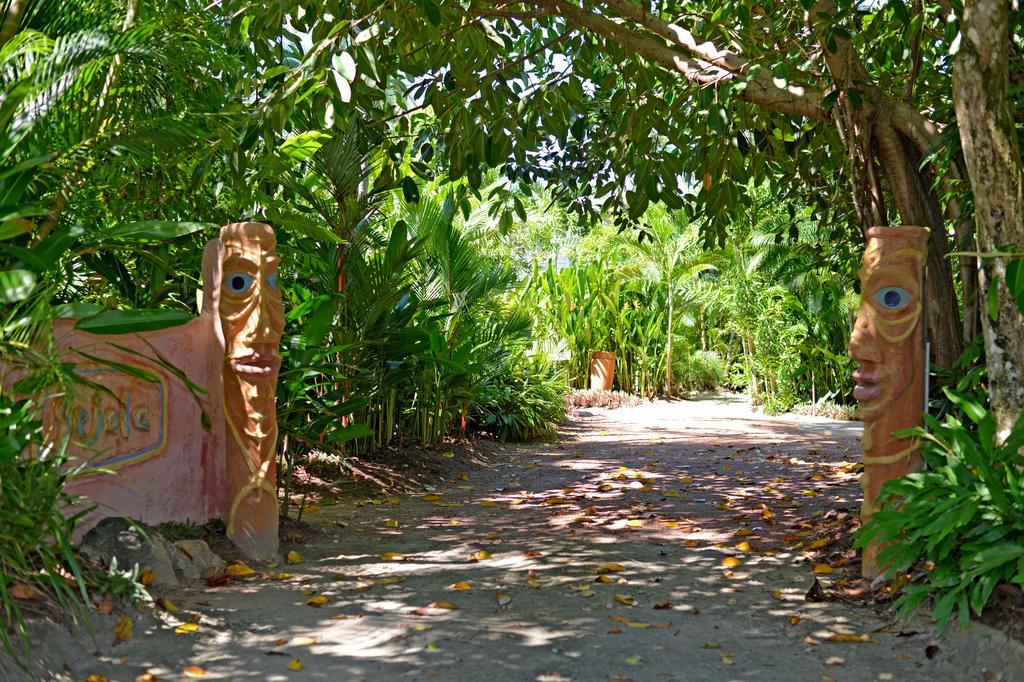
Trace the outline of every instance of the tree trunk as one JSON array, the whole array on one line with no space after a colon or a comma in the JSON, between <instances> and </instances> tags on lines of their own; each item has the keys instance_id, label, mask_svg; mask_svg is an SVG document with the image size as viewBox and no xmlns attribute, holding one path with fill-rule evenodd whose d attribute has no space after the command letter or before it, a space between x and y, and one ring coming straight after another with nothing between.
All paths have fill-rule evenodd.
<instances>
[{"instance_id":1,"label":"tree trunk","mask_svg":"<svg viewBox=\"0 0 1024 682\"><path fill-rule=\"evenodd\" d=\"M899 114L906 118L906 107L876 86L866 70L860 57L846 38L828 39L827 32L836 9L833 0L819 0L808 14L810 28L818 33L824 59L837 86L843 91L853 88L864 91L867 96L855 106L846 95L840 98L836 119L841 138L849 156L855 204L861 216L862 229L889 224L879 171L887 183L902 224L929 227L932 232L927 260L928 273L926 293L927 307L926 323L934 361L943 367L951 368L963 350L963 329L960 322L960 308L953 285L952 271L946 255L949 251L944 220L929 171L921 169L922 154L929 150L920 148L935 141L912 140L893 123Z\"/></svg>"},{"instance_id":2,"label":"tree trunk","mask_svg":"<svg viewBox=\"0 0 1024 682\"><path fill-rule=\"evenodd\" d=\"M673 305L673 289L670 275L668 286L667 346L666 351L666 360L667 364L666 371L666 396L671 398L672 394L673 373L673 314L674 310Z\"/></svg>"},{"instance_id":3,"label":"tree trunk","mask_svg":"<svg viewBox=\"0 0 1024 682\"><path fill-rule=\"evenodd\" d=\"M874 127L873 137L884 174L903 224L923 226L931 228L931 237L928 242L926 296L926 317L927 337L931 345L933 362L945 368L951 368L963 351L963 327L961 323L959 304L953 284L952 268L947 255L949 251L944 218L932 188L934 182L927 170L921 168L921 154L912 143L888 122L884 108L887 103L879 101L880 115Z\"/></svg>"},{"instance_id":4,"label":"tree trunk","mask_svg":"<svg viewBox=\"0 0 1024 682\"><path fill-rule=\"evenodd\" d=\"M1011 245L1024 244L1024 173L1012 110L1006 96L1009 86L1009 8L1005 0L965 0L961 24L961 40L954 70L953 97L967 173L973 190L978 247L982 253L997 252ZM998 439L1004 439L1024 406L1024 322L1008 287L999 285L1005 279L1007 266L1011 259L1004 257L986 257L979 260L980 300L993 302L996 308L981 315L990 385L991 410L998 427Z\"/></svg>"},{"instance_id":5,"label":"tree trunk","mask_svg":"<svg viewBox=\"0 0 1024 682\"><path fill-rule=\"evenodd\" d=\"M701 345L701 350L706 352L707 348L706 335L706 330L704 309L702 306L699 310L700 341Z\"/></svg>"}]
</instances>

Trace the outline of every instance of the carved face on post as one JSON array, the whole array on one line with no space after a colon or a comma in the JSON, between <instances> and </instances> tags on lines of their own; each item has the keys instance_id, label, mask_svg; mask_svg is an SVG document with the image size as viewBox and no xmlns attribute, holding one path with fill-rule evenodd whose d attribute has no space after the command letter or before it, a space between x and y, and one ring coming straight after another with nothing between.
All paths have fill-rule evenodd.
<instances>
[{"instance_id":1,"label":"carved face on post","mask_svg":"<svg viewBox=\"0 0 1024 682\"><path fill-rule=\"evenodd\" d=\"M924 405L924 370L922 276L929 230L922 227L871 228L867 233L868 240L860 275L862 290L861 306L850 341L849 356L860 365L853 375L855 383L854 396L859 402L864 426L864 471L861 482L864 494L861 516L865 520L875 511L875 501L884 482L918 469L921 463L917 440L895 438L894 432L921 425ZM878 572L876 558L878 547L869 545L863 555L863 574L873 578Z\"/></svg>"},{"instance_id":2,"label":"carved face on post","mask_svg":"<svg viewBox=\"0 0 1024 682\"><path fill-rule=\"evenodd\" d=\"M228 364L231 371L253 384L275 382L280 363L279 347L284 325L282 299L277 287L277 268L279 260L276 254L276 240L273 230L269 226L259 223L237 223L222 228L223 264L220 300L220 313Z\"/></svg>"},{"instance_id":3,"label":"carved face on post","mask_svg":"<svg viewBox=\"0 0 1024 682\"><path fill-rule=\"evenodd\" d=\"M862 286L862 303L850 342L849 354L861 367L853 374L856 384L853 395L860 403L861 413L865 420L876 417L910 388L915 379L921 379L921 339L917 333L922 311L921 286L921 270L925 254L923 242L929 233L925 228L875 228L869 231L869 239L860 274Z\"/></svg>"},{"instance_id":4,"label":"carved face on post","mask_svg":"<svg viewBox=\"0 0 1024 682\"><path fill-rule=\"evenodd\" d=\"M219 297L219 313L225 346L224 385L224 405L229 435L226 472L229 492L228 534L245 553L255 558L272 558L277 550L276 451L277 429L275 395L280 362L279 346L284 326L283 304L277 285L276 239L272 228L260 223L235 223L222 228L220 243L222 258Z\"/></svg>"}]
</instances>

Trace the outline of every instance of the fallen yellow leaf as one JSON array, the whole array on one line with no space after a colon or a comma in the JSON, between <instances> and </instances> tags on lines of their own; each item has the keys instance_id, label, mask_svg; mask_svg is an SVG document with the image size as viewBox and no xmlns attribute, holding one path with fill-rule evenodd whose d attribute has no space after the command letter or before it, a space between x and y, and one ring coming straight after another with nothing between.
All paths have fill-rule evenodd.
<instances>
[{"instance_id":1,"label":"fallen yellow leaf","mask_svg":"<svg viewBox=\"0 0 1024 682\"><path fill-rule=\"evenodd\" d=\"M734 568L738 567L742 565L741 561L735 557L730 556L722 560L721 565L728 568Z\"/></svg>"},{"instance_id":2,"label":"fallen yellow leaf","mask_svg":"<svg viewBox=\"0 0 1024 682\"><path fill-rule=\"evenodd\" d=\"M423 501L433 502L441 500L443 498L439 495L435 494L429 494L422 497Z\"/></svg>"},{"instance_id":3,"label":"fallen yellow leaf","mask_svg":"<svg viewBox=\"0 0 1024 682\"><path fill-rule=\"evenodd\" d=\"M91 674L86 678L86 682L108 682L108 678L106 676L98 674Z\"/></svg>"},{"instance_id":4,"label":"fallen yellow leaf","mask_svg":"<svg viewBox=\"0 0 1024 682\"><path fill-rule=\"evenodd\" d=\"M136 682L160 682L161 678L151 673L147 672L139 675L135 678Z\"/></svg>"},{"instance_id":5,"label":"fallen yellow leaf","mask_svg":"<svg viewBox=\"0 0 1024 682\"><path fill-rule=\"evenodd\" d=\"M790 625L797 625L800 621L802 616L798 615L792 615L789 621Z\"/></svg>"},{"instance_id":6,"label":"fallen yellow leaf","mask_svg":"<svg viewBox=\"0 0 1024 682\"><path fill-rule=\"evenodd\" d=\"M681 545L685 547L700 547L700 541L693 539L688 539L682 541Z\"/></svg>"},{"instance_id":7,"label":"fallen yellow leaf","mask_svg":"<svg viewBox=\"0 0 1024 682\"><path fill-rule=\"evenodd\" d=\"M813 541L809 546L810 549L819 549L823 548L829 544L831 541L827 538L820 538Z\"/></svg>"},{"instance_id":8,"label":"fallen yellow leaf","mask_svg":"<svg viewBox=\"0 0 1024 682\"><path fill-rule=\"evenodd\" d=\"M384 523L385 527L392 528L396 528L400 525L398 521L394 519L386 519Z\"/></svg>"},{"instance_id":9,"label":"fallen yellow leaf","mask_svg":"<svg viewBox=\"0 0 1024 682\"><path fill-rule=\"evenodd\" d=\"M288 643L295 646L309 646L317 643L318 640L316 638L305 636L300 637L296 637L289 641Z\"/></svg>"},{"instance_id":10,"label":"fallen yellow leaf","mask_svg":"<svg viewBox=\"0 0 1024 682\"><path fill-rule=\"evenodd\" d=\"M472 585L467 582L461 581L452 585L451 588L452 589L460 591L466 591L472 589Z\"/></svg>"},{"instance_id":11,"label":"fallen yellow leaf","mask_svg":"<svg viewBox=\"0 0 1024 682\"><path fill-rule=\"evenodd\" d=\"M279 581L287 580L293 577L293 575L289 573L283 572L281 573L275 573L270 576L270 580Z\"/></svg>"},{"instance_id":12,"label":"fallen yellow leaf","mask_svg":"<svg viewBox=\"0 0 1024 682\"><path fill-rule=\"evenodd\" d=\"M752 551L752 547L748 541L742 541L735 546L735 550L736 549L742 552L748 552Z\"/></svg>"},{"instance_id":13,"label":"fallen yellow leaf","mask_svg":"<svg viewBox=\"0 0 1024 682\"><path fill-rule=\"evenodd\" d=\"M595 574L604 574L616 572L620 572L625 570L624 566L620 564L612 562L607 562L588 569L588 572Z\"/></svg>"},{"instance_id":14,"label":"fallen yellow leaf","mask_svg":"<svg viewBox=\"0 0 1024 682\"><path fill-rule=\"evenodd\" d=\"M292 550L287 553L285 558L288 563L293 564L300 564L304 562L304 557L296 551Z\"/></svg>"},{"instance_id":15,"label":"fallen yellow leaf","mask_svg":"<svg viewBox=\"0 0 1024 682\"><path fill-rule=\"evenodd\" d=\"M173 613L181 610L167 598L160 598L157 603L162 608L167 611Z\"/></svg>"},{"instance_id":16,"label":"fallen yellow leaf","mask_svg":"<svg viewBox=\"0 0 1024 682\"><path fill-rule=\"evenodd\" d=\"M378 556L379 558L386 561L399 560L404 558L402 554L397 552L386 552Z\"/></svg>"},{"instance_id":17,"label":"fallen yellow leaf","mask_svg":"<svg viewBox=\"0 0 1024 682\"><path fill-rule=\"evenodd\" d=\"M197 632L200 628L198 624L194 623L185 623L178 626L174 629L175 634L189 634Z\"/></svg>"},{"instance_id":18,"label":"fallen yellow leaf","mask_svg":"<svg viewBox=\"0 0 1024 682\"><path fill-rule=\"evenodd\" d=\"M660 624L640 622L634 620L626 616L620 615L609 616L612 621L624 624L630 627L641 629L652 628L665 629L671 626L671 623Z\"/></svg>"},{"instance_id":19,"label":"fallen yellow leaf","mask_svg":"<svg viewBox=\"0 0 1024 682\"><path fill-rule=\"evenodd\" d=\"M832 567L827 564L816 564L813 568L813 573L818 574L829 574L833 573Z\"/></svg>"},{"instance_id":20,"label":"fallen yellow leaf","mask_svg":"<svg viewBox=\"0 0 1024 682\"><path fill-rule=\"evenodd\" d=\"M458 609L458 606L450 602L446 601L435 601L428 604L427 608L443 609L452 610Z\"/></svg>"},{"instance_id":21,"label":"fallen yellow leaf","mask_svg":"<svg viewBox=\"0 0 1024 682\"><path fill-rule=\"evenodd\" d=\"M183 671L183 675L187 677L194 678L200 678L206 676L206 671L202 668L198 666L187 666Z\"/></svg>"},{"instance_id":22,"label":"fallen yellow leaf","mask_svg":"<svg viewBox=\"0 0 1024 682\"><path fill-rule=\"evenodd\" d=\"M126 641L132 638L133 630L133 621L131 617L127 616L121 616L116 623L113 629L113 632L116 638L121 641Z\"/></svg>"},{"instance_id":23,"label":"fallen yellow leaf","mask_svg":"<svg viewBox=\"0 0 1024 682\"><path fill-rule=\"evenodd\" d=\"M151 570L146 570L141 574L139 578L139 582L144 586L148 586L156 579L155 573Z\"/></svg>"},{"instance_id":24,"label":"fallen yellow leaf","mask_svg":"<svg viewBox=\"0 0 1024 682\"><path fill-rule=\"evenodd\" d=\"M287 669L294 671L302 671L302 664L300 659L297 658L290 661L287 665Z\"/></svg>"},{"instance_id":25,"label":"fallen yellow leaf","mask_svg":"<svg viewBox=\"0 0 1024 682\"><path fill-rule=\"evenodd\" d=\"M491 554L484 550L478 550L471 555L469 559L470 562L476 562L484 560L491 558Z\"/></svg>"},{"instance_id":26,"label":"fallen yellow leaf","mask_svg":"<svg viewBox=\"0 0 1024 682\"><path fill-rule=\"evenodd\" d=\"M613 599L620 604L628 606L632 606L635 605L635 599L631 596L619 594L615 594Z\"/></svg>"},{"instance_id":27,"label":"fallen yellow leaf","mask_svg":"<svg viewBox=\"0 0 1024 682\"><path fill-rule=\"evenodd\" d=\"M535 589L539 589L543 586L541 582L532 579L528 579L527 584L530 588Z\"/></svg>"},{"instance_id":28,"label":"fallen yellow leaf","mask_svg":"<svg viewBox=\"0 0 1024 682\"><path fill-rule=\"evenodd\" d=\"M496 592L495 595L499 606L502 607L507 606L511 600L511 596L500 592Z\"/></svg>"},{"instance_id":29,"label":"fallen yellow leaf","mask_svg":"<svg viewBox=\"0 0 1024 682\"><path fill-rule=\"evenodd\" d=\"M225 571L228 575L235 576L243 576L252 575L257 572L245 563L246 562L239 561L228 566Z\"/></svg>"},{"instance_id":30,"label":"fallen yellow leaf","mask_svg":"<svg viewBox=\"0 0 1024 682\"><path fill-rule=\"evenodd\" d=\"M738 537L740 538L744 537L748 537L754 534L753 530L747 529L741 529L734 532L734 537Z\"/></svg>"},{"instance_id":31,"label":"fallen yellow leaf","mask_svg":"<svg viewBox=\"0 0 1024 682\"><path fill-rule=\"evenodd\" d=\"M595 578L595 582L606 584L610 584L615 582L615 579L608 575L600 575Z\"/></svg>"},{"instance_id":32,"label":"fallen yellow leaf","mask_svg":"<svg viewBox=\"0 0 1024 682\"><path fill-rule=\"evenodd\" d=\"M642 527L643 523L640 519L631 519L627 521L627 527Z\"/></svg>"},{"instance_id":33,"label":"fallen yellow leaf","mask_svg":"<svg viewBox=\"0 0 1024 682\"><path fill-rule=\"evenodd\" d=\"M733 656L728 654L723 653L719 655L723 665L733 665L734 661Z\"/></svg>"},{"instance_id":34,"label":"fallen yellow leaf","mask_svg":"<svg viewBox=\"0 0 1024 682\"><path fill-rule=\"evenodd\" d=\"M317 595L312 597L305 602L308 606L318 607L322 606L328 603L329 599L326 597L321 595Z\"/></svg>"},{"instance_id":35,"label":"fallen yellow leaf","mask_svg":"<svg viewBox=\"0 0 1024 682\"><path fill-rule=\"evenodd\" d=\"M405 580L405 576L391 576L389 577L384 577L372 579L372 583L375 585L389 585L401 583Z\"/></svg>"},{"instance_id":36,"label":"fallen yellow leaf","mask_svg":"<svg viewBox=\"0 0 1024 682\"><path fill-rule=\"evenodd\" d=\"M837 642L860 643L864 643L873 641L868 634L854 635L856 634L845 634L842 633L838 634L832 634L825 638L829 641Z\"/></svg>"}]
</instances>

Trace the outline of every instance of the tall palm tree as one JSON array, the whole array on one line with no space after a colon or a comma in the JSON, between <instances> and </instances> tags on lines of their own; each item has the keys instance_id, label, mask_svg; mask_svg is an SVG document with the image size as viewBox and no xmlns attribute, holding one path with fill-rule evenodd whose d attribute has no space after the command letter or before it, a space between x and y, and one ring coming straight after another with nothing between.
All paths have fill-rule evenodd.
<instances>
[{"instance_id":1,"label":"tall palm tree","mask_svg":"<svg viewBox=\"0 0 1024 682\"><path fill-rule=\"evenodd\" d=\"M646 224L640 239L635 241L624 237L620 239L619 249L627 263L622 270L624 274L638 276L664 288L667 301L666 334L666 395L671 396L673 389L673 339L680 293L693 284L700 273L714 268L701 247L696 228L684 211L670 211L659 205L648 210L644 218Z\"/></svg>"}]
</instances>

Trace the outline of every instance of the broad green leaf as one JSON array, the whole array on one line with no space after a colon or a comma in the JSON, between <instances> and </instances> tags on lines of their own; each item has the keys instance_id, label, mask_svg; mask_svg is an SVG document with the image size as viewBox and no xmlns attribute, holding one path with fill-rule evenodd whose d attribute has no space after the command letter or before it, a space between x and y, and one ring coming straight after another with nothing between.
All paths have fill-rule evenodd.
<instances>
[{"instance_id":1,"label":"broad green leaf","mask_svg":"<svg viewBox=\"0 0 1024 682\"><path fill-rule=\"evenodd\" d=\"M352 96L350 83L339 72L333 72L333 79L340 98L343 102L347 103L351 101Z\"/></svg>"},{"instance_id":2,"label":"broad green leaf","mask_svg":"<svg viewBox=\"0 0 1024 682\"><path fill-rule=\"evenodd\" d=\"M372 436L374 433L373 429L362 423L356 423L343 428L328 432L327 437L330 442L334 444L342 444L351 440L359 438L366 438Z\"/></svg>"},{"instance_id":3,"label":"broad green leaf","mask_svg":"<svg viewBox=\"0 0 1024 682\"><path fill-rule=\"evenodd\" d=\"M0 271L0 302L10 303L25 299L31 292L35 286L36 280L35 276L30 270L14 269L12 270Z\"/></svg>"},{"instance_id":4,"label":"broad green leaf","mask_svg":"<svg viewBox=\"0 0 1024 682\"><path fill-rule=\"evenodd\" d=\"M103 311L103 306L95 304L73 302L71 303L59 304L54 306L54 312L57 318L64 319L72 319L93 316Z\"/></svg>"},{"instance_id":5,"label":"broad green leaf","mask_svg":"<svg viewBox=\"0 0 1024 682\"><path fill-rule=\"evenodd\" d=\"M351 82L356 78L356 63L352 56L347 52L343 52L332 57L332 63L334 67L342 77Z\"/></svg>"},{"instance_id":6,"label":"broad green leaf","mask_svg":"<svg viewBox=\"0 0 1024 682\"><path fill-rule=\"evenodd\" d=\"M1006 268L1005 275L1005 280L1006 284L1017 304L1019 312L1024 316L1024 259L1018 259L1009 263Z\"/></svg>"},{"instance_id":7,"label":"broad green leaf","mask_svg":"<svg viewBox=\"0 0 1024 682\"><path fill-rule=\"evenodd\" d=\"M187 312L161 309L137 309L135 310L107 310L91 317L80 320L75 326L77 329L96 334L123 334L158 330L178 326L195 318Z\"/></svg>"},{"instance_id":8,"label":"broad green leaf","mask_svg":"<svg viewBox=\"0 0 1024 682\"><path fill-rule=\"evenodd\" d=\"M323 144L325 140L330 139L331 135L320 131L307 131L293 136L287 139L279 146L278 151L286 157L296 162L304 161L313 155Z\"/></svg>"},{"instance_id":9,"label":"broad green leaf","mask_svg":"<svg viewBox=\"0 0 1024 682\"><path fill-rule=\"evenodd\" d=\"M81 350L75 350L78 354L94 362L120 371L150 383L160 383L160 377L139 367L111 360L93 355Z\"/></svg>"},{"instance_id":10,"label":"broad green leaf","mask_svg":"<svg viewBox=\"0 0 1024 682\"><path fill-rule=\"evenodd\" d=\"M29 231L33 228L34 224L30 221L22 218L10 219L0 223L0 241L10 239L16 237Z\"/></svg>"},{"instance_id":11,"label":"broad green leaf","mask_svg":"<svg viewBox=\"0 0 1024 682\"><path fill-rule=\"evenodd\" d=\"M414 179L409 176L407 176L402 179L401 184L403 195L406 201L410 203L415 203L419 201L420 196L418 187Z\"/></svg>"},{"instance_id":12,"label":"broad green leaf","mask_svg":"<svg viewBox=\"0 0 1024 682\"><path fill-rule=\"evenodd\" d=\"M218 226L213 223L184 222L157 220L145 221L125 224L117 227L107 233L107 237L124 242L148 242L169 240L206 230L214 229Z\"/></svg>"}]
</instances>

